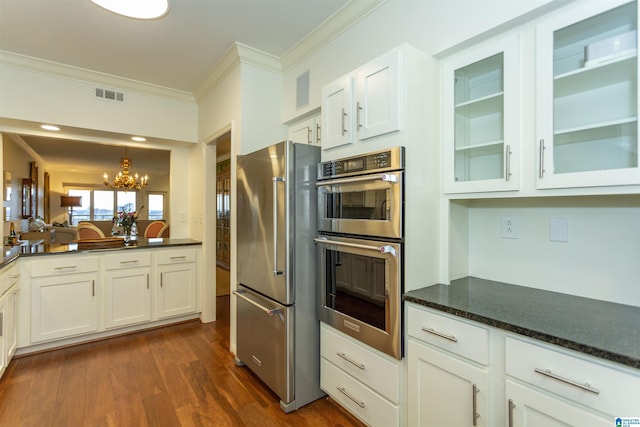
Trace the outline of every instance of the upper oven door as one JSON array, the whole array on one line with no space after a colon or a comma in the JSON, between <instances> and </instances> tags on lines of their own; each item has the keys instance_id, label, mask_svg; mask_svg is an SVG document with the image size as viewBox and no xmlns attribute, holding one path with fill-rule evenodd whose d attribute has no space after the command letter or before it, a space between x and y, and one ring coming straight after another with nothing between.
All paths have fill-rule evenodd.
<instances>
[{"instance_id":1,"label":"upper oven door","mask_svg":"<svg viewBox=\"0 0 640 427\"><path fill-rule=\"evenodd\" d=\"M318 227L319 231L402 239L403 231L403 172L397 172L381 173L322 181L317 182L318 192Z\"/></svg>"}]
</instances>

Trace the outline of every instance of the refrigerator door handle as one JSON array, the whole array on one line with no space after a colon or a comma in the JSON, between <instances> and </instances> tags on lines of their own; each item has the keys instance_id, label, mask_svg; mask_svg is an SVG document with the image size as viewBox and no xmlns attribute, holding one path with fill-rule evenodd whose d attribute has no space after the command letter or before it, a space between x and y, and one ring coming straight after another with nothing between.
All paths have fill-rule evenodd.
<instances>
[{"instance_id":1,"label":"refrigerator door handle","mask_svg":"<svg viewBox=\"0 0 640 427\"><path fill-rule=\"evenodd\" d=\"M277 265L278 258L277 253L278 255L278 203L277 184L286 180L282 177L272 177L273 183L273 230L274 236L273 259L273 273L275 276L284 275L284 270L278 270L278 263Z\"/></svg>"},{"instance_id":2,"label":"refrigerator door handle","mask_svg":"<svg viewBox=\"0 0 640 427\"><path fill-rule=\"evenodd\" d=\"M280 309L279 308L269 309L243 295L247 291L243 291L235 290L231 292L238 297L258 308L267 314L267 315L272 316L280 311Z\"/></svg>"}]
</instances>

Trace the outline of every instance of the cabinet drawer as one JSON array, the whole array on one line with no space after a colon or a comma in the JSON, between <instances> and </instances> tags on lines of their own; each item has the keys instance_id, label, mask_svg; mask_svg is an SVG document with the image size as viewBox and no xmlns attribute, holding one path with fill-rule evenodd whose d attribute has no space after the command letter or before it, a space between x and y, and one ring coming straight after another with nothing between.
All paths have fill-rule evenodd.
<instances>
[{"instance_id":1,"label":"cabinet drawer","mask_svg":"<svg viewBox=\"0 0 640 427\"><path fill-rule=\"evenodd\" d=\"M526 382L612 416L635 413L640 406L640 376L621 371L613 367L609 367L549 348L515 339L506 338L506 373L510 376Z\"/></svg>"},{"instance_id":2,"label":"cabinet drawer","mask_svg":"<svg viewBox=\"0 0 640 427\"><path fill-rule=\"evenodd\" d=\"M49 260L35 262L31 264L31 277L35 277L54 276L64 274L94 272L98 270L98 257L78 258L70 258L66 256L54 256Z\"/></svg>"},{"instance_id":3,"label":"cabinet drawer","mask_svg":"<svg viewBox=\"0 0 640 427\"><path fill-rule=\"evenodd\" d=\"M488 365L489 358L488 341L488 330L484 328L437 313L408 306L408 334L413 337L484 365Z\"/></svg>"},{"instance_id":4,"label":"cabinet drawer","mask_svg":"<svg viewBox=\"0 0 640 427\"><path fill-rule=\"evenodd\" d=\"M321 388L335 400L367 424L371 426L382 426L386 427L399 425L399 408L383 398L361 383L322 357L321 362Z\"/></svg>"},{"instance_id":5,"label":"cabinet drawer","mask_svg":"<svg viewBox=\"0 0 640 427\"><path fill-rule=\"evenodd\" d=\"M105 268L108 270L125 268L147 266L151 265L151 254L147 252L133 251L125 251L121 253L105 256Z\"/></svg>"},{"instance_id":6,"label":"cabinet drawer","mask_svg":"<svg viewBox=\"0 0 640 427\"><path fill-rule=\"evenodd\" d=\"M18 269L15 264L2 270L0 274L0 297L8 290L18 282L20 275Z\"/></svg>"},{"instance_id":7,"label":"cabinet drawer","mask_svg":"<svg viewBox=\"0 0 640 427\"><path fill-rule=\"evenodd\" d=\"M196 250L185 250L183 251L178 251L162 252L157 254L157 264L170 264L190 262L196 262Z\"/></svg>"},{"instance_id":8,"label":"cabinet drawer","mask_svg":"<svg viewBox=\"0 0 640 427\"><path fill-rule=\"evenodd\" d=\"M400 373L400 368L399 364L386 359L366 349L361 345L349 340L336 331L321 323L321 356L330 361L335 365L395 403L399 403Z\"/></svg>"}]
</instances>

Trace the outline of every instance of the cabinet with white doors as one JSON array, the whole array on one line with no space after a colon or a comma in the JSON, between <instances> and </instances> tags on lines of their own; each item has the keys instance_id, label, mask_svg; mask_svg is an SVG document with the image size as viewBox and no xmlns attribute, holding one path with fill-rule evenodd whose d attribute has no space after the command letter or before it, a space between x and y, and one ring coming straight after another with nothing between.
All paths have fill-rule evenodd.
<instances>
[{"instance_id":1,"label":"cabinet with white doors","mask_svg":"<svg viewBox=\"0 0 640 427\"><path fill-rule=\"evenodd\" d=\"M197 290L196 251L191 249L167 249L156 252L157 276L157 318L160 319L195 312L197 308Z\"/></svg>"},{"instance_id":2,"label":"cabinet with white doors","mask_svg":"<svg viewBox=\"0 0 640 427\"><path fill-rule=\"evenodd\" d=\"M296 121L289 125L288 136L288 140L300 143L319 146L321 145L321 121L319 112L309 117Z\"/></svg>"},{"instance_id":3,"label":"cabinet with white doors","mask_svg":"<svg viewBox=\"0 0 640 427\"><path fill-rule=\"evenodd\" d=\"M519 186L519 132L520 128L519 81L519 34L510 34L473 47L446 59L442 64L443 138L444 190L448 193L517 190Z\"/></svg>"},{"instance_id":4,"label":"cabinet with white doors","mask_svg":"<svg viewBox=\"0 0 640 427\"><path fill-rule=\"evenodd\" d=\"M385 427L404 425L402 415L404 411L402 407L404 382L404 367L402 362L376 351L321 322L321 367L321 388L335 401L367 425Z\"/></svg>"},{"instance_id":5,"label":"cabinet with white doors","mask_svg":"<svg viewBox=\"0 0 640 427\"><path fill-rule=\"evenodd\" d=\"M7 267L0 272L0 375L1 377L16 351L17 337L16 319L17 315L16 310L16 295L18 291L18 282L20 277L15 262L11 266Z\"/></svg>"},{"instance_id":6,"label":"cabinet with white doors","mask_svg":"<svg viewBox=\"0 0 640 427\"><path fill-rule=\"evenodd\" d=\"M42 261L32 264L30 286L30 342L35 343L53 340L93 332L98 329L98 310L99 290L98 257L54 256Z\"/></svg>"},{"instance_id":7,"label":"cabinet with white doors","mask_svg":"<svg viewBox=\"0 0 640 427\"><path fill-rule=\"evenodd\" d=\"M150 287L151 269L151 253L147 251L130 251L105 256L105 328L112 328L150 321L151 317L151 291Z\"/></svg>"},{"instance_id":8,"label":"cabinet with white doors","mask_svg":"<svg viewBox=\"0 0 640 427\"><path fill-rule=\"evenodd\" d=\"M638 17L636 1L613 0L605 2L588 2L555 14L536 26L537 160L537 189L606 186L640 184L640 173L637 131L638 99L638 67L637 44Z\"/></svg>"},{"instance_id":9,"label":"cabinet with white doors","mask_svg":"<svg viewBox=\"0 0 640 427\"><path fill-rule=\"evenodd\" d=\"M401 100L403 88L402 76L403 50L398 48L381 56L352 72L324 86L321 91L322 125L323 133L322 148L328 149L399 130L402 122L402 104Z\"/></svg>"},{"instance_id":10,"label":"cabinet with white doors","mask_svg":"<svg viewBox=\"0 0 640 427\"><path fill-rule=\"evenodd\" d=\"M484 426L505 425L509 427L586 425L593 426L611 425L615 417L629 416L640 404L640 371L543 342L471 321L418 305L407 304L408 364L408 426Z\"/></svg>"},{"instance_id":11,"label":"cabinet with white doors","mask_svg":"<svg viewBox=\"0 0 640 427\"><path fill-rule=\"evenodd\" d=\"M492 422L490 411L490 385L488 329L431 312L409 307L408 312L408 426L483 426L488 427L496 424Z\"/></svg>"}]
</instances>

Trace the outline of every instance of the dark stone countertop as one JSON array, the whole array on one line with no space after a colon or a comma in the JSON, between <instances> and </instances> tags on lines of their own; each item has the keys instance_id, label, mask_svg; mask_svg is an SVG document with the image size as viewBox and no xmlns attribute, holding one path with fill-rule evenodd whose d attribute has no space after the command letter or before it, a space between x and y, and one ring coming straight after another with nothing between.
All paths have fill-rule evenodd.
<instances>
[{"instance_id":1,"label":"dark stone countertop","mask_svg":"<svg viewBox=\"0 0 640 427\"><path fill-rule=\"evenodd\" d=\"M176 238L149 238L139 237L133 240L130 245L116 248L100 249L78 250L76 243L60 244L51 244L37 243L31 244L28 242L21 245L11 246L4 246L3 259L0 268L4 267L20 257L45 256L50 255L79 254L99 252L109 252L126 250L145 249L172 247L195 245L202 245L200 241L187 238L182 239Z\"/></svg>"},{"instance_id":2,"label":"dark stone countertop","mask_svg":"<svg viewBox=\"0 0 640 427\"><path fill-rule=\"evenodd\" d=\"M621 364L640 369L640 307L631 306L536 289L471 277L454 280L448 285L438 284L408 292L403 296L403 300L512 332Z\"/></svg>"}]
</instances>

